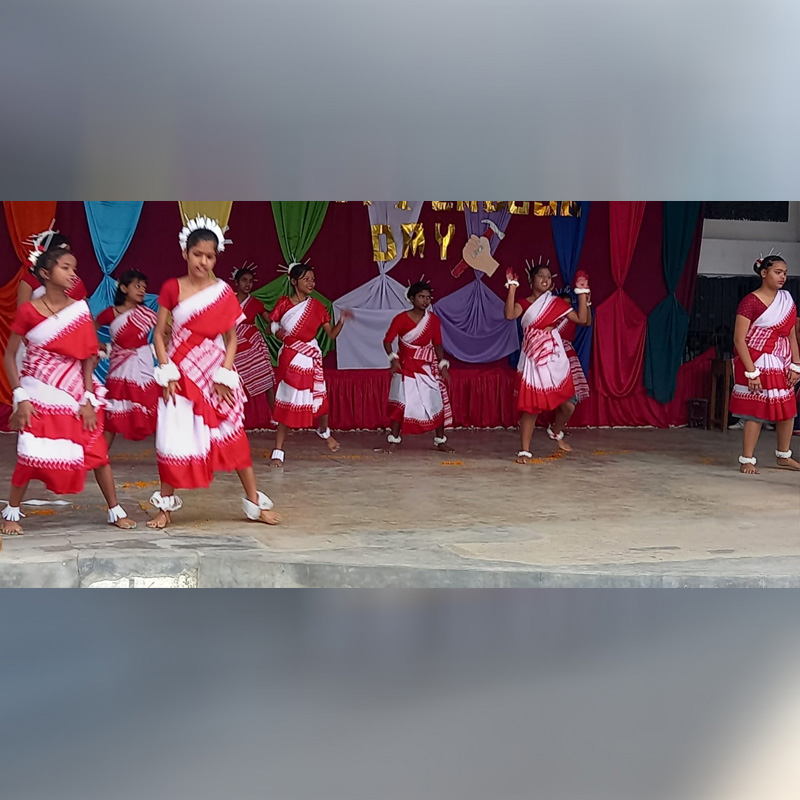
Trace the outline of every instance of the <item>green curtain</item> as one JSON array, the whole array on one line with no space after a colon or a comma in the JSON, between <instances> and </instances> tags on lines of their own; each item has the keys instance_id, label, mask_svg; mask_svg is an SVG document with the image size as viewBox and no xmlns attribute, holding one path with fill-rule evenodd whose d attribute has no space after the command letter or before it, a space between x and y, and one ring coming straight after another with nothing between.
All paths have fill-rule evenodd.
<instances>
[{"instance_id":1,"label":"green curtain","mask_svg":"<svg viewBox=\"0 0 800 800\"><path fill-rule=\"evenodd\" d=\"M701 202L663 202L662 262L668 293L667 297L648 316L645 355L644 381L648 394L660 403L666 403L672 400L675 392L678 371L681 364L685 347L689 322L689 314L683 307L675 294L689 254L701 207Z\"/></svg>"},{"instance_id":2,"label":"green curtain","mask_svg":"<svg viewBox=\"0 0 800 800\"><path fill-rule=\"evenodd\" d=\"M276 201L271 203L280 245L286 266L295 261L300 261L307 252L317 235L323 223L328 205L327 201L303 202L299 201L283 202ZM288 275L281 276L253 292L253 296L260 300L268 311L272 310L280 297L289 293L289 284ZM257 318L257 325L266 338L273 362L277 364L277 355L281 345L280 341L271 334L261 318ZM321 331L317 339L324 356L333 349L334 343ZM324 304L333 320L333 305L329 300L315 291L312 295Z\"/></svg>"}]
</instances>

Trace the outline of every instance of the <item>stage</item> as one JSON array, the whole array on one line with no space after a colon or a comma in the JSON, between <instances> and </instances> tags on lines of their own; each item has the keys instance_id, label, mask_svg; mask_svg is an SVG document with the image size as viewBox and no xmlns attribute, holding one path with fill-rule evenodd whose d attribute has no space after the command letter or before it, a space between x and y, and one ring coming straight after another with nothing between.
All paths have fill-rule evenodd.
<instances>
[{"instance_id":1,"label":"stage","mask_svg":"<svg viewBox=\"0 0 800 800\"><path fill-rule=\"evenodd\" d=\"M186 504L166 533L145 528L147 500L156 487L153 441L115 446L112 461L122 503L139 523L137 531L125 532L104 524L103 500L92 477L71 506L25 506L24 537L4 537L0 560L0 586L389 587L641 586L645 587L800 586L800 539L797 528L800 475L771 468L774 435L765 435L757 450L762 474L751 479L737 473L740 434L689 429L628 429L624 430L577 430L568 438L575 452L559 458L540 429L533 438L537 463L522 467L512 462L517 442L515 431L452 431L450 441L457 450L451 457L430 449L429 437L409 437L392 457L372 452L381 441L376 433L341 434L341 454L329 456L315 434L297 432L287 442L287 463L281 473L267 466L272 436L251 437L257 476L285 518L280 528L269 528L242 520L236 476L222 475L208 491L181 492ZM0 435L1 495L5 498L14 457L14 435ZM27 499L53 500L49 492L32 486Z\"/></svg>"}]
</instances>

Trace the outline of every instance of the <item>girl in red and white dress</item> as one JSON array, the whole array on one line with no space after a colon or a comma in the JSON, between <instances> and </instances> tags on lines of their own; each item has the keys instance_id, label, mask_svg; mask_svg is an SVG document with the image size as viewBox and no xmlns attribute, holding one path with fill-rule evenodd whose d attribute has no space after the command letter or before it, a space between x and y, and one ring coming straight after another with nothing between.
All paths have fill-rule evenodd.
<instances>
[{"instance_id":1,"label":"girl in red and white dress","mask_svg":"<svg viewBox=\"0 0 800 800\"><path fill-rule=\"evenodd\" d=\"M391 453L401 441L401 431L412 435L434 430L434 446L444 452L454 452L447 444L444 427L452 425L452 415L447 384L449 383L449 361L444 358L440 320L430 309L432 292L429 282L419 281L408 288L407 296L414 306L411 310L403 312L395 317L384 339L384 346L391 363L392 375L388 403L388 414L391 420L391 432L388 436L386 451ZM392 350L396 338L399 343L397 353Z\"/></svg>"},{"instance_id":2,"label":"girl in red and white dress","mask_svg":"<svg viewBox=\"0 0 800 800\"><path fill-rule=\"evenodd\" d=\"M566 316L554 327L561 337L567 357L569 361L574 390L574 396L563 403L556 412L553 423L547 429L548 436L557 443L558 447L568 453L572 450L571 446L563 440L566 426L576 408L578 403L588 398L590 394L588 382L573 345L578 323ZM586 275L582 272L578 272L577 279ZM587 305L591 306L590 294L587 298ZM569 296L565 294L563 298L570 302ZM574 289L580 294L586 290Z\"/></svg>"},{"instance_id":3,"label":"girl in red and white dress","mask_svg":"<svg viewBox=\"0 0 800 800\"><path fill-rule=\"evenodd\" d=\"M232 276L237 298L240 304L244 319L236 325L237 345L235 367L241 378L247 398L245 409L245 428L249 430L262 429L271 426L273 409L275 401L275 380L270 353L263 335L254 322L260 316L269 323L268 313L261 301L251 296L254 283L255 264L237 269Z\"/></svg>"},{"instance_id":4,"label":"girl in red and white dress","mask_svg":"<svg viewBox=\"0 0 800 800\"><path fill-rule=\"evenodd\" d=\"M148 280L142 272L132 269L126 271L119 280L113 306L106 309L96 318L98 326L109 325L111 339L109 371L106 380L107 397L105 437L109 448L116 434L133 441L139 441L155 433L158 401L162 391L155 381L153 354L148 339L157 322L157 314L144 305Z\"/></svg>"},{"instance_id":5,"label":"girl in red and white dress","mask_svg":"<svg viewBox=\"0 0 800 800\"><path fill-rule=\"evenodd\" d=\"M13 411L9 426L18 432L17 457L8 504L2 511L4 534L20 534L21 504L30 480L39 480L55 494L75 494L83 491L87 470L92 469L108 505L108 523L127 529L137 527L118 503L103 430L104 389L94 382L93 374L98 348L97 336L87 302L72 300L66 293L75 282L77 261L69 251L58 247L39 254L35 267L37 278L44 284L45 292L20 307L13 322L5 359L5 366L13 390ZM23 340L28 343L21 375L16 366L17 352Z\"/></svg>"},{"instance_id":6,"label":"girl in red and white dress","mask_svg":"<svg viewBox=\"0 0 800 800\"><path fill-rule=\"evenodd\" d=\"M155 369L155 380L163 389L163 397L158 401L156 447L161 487L150 499L159 512L147 523L150 528L165 528L171 521L171 514L182 507L182 501L175 493L175 488L207 488L218 471L237 471L245 493L241 506L248 519L276 525L280 519L269 497L258 490L252 464L249 444L243 426L245 395L234 367L237 340L235 326L242 316L241 309L231 288L213 275L218 253L225 245L224 233L216 221L202 216L188 222L178 237L188 269L187 275L164 283L159 298L159 310L154 341L159 366ZM171 334L167 332L170 314L172 318Z\"/></svg>"},{"instance_id":7,"label":"girl in red and white dress","mask_svg":"<svg viewBox=\"0 0 800 800\"><path fill-rule=\"evenodd\" d=\"M761 288L743 298L737 310L734 332L735 355L734 360L734 385L729 411L744 420L743 452L739 459L741 473L757 474L754 452L763 423L775 423L778 447L775 452L778 468L800 470L800 463L793 459L790 447L794 418L797 412L794 388L800 378L800 351L795 327L797 310L790 294L782 288L787 278L787 265L781 256L772 254L754 263L754 271L762 278Z\"/></svg>"},{"instance_id":8,"label":"girl in red and white dress","mask_svg":"<svg viewBox=\"0 0 800 800\"><path fill-rule=\"evenodd\" d=\"M337 337L344 323L352 315L347 310L342 313L339 321L334 326L323 303L310 295L316 286L313 266L294 263L290 268L288 275L292 290L290 295L281 297L270 315L272 332L282 340L276 377L278 384L273 417L278 424L276 446L271 455L271 465L281 467L285 461L284 443L289 429L300 429L318 426L317 433L326 443L331 452L339 451L339 443L332 437L328 422L328 401L320 347L315 339L321 327L331 340Z\"/></svg>"},{"instance_id":9,"label":"girl in red and white dress","mask_svg":"<svg viewBox=\"0 0 800 800\"><path fill-rule=\"evenodd\" d=\"M17 293L17 309L25 303L42 296L45 290L34 271L34 267L39 255L47 250L71 250L70 243L66 236L57 231L53 230L51 225L51 229L42 232L32 237L30 241L32 248L28 259L31 264L30 268L24 273L19 282ZM76 274L74 282L67 290L67 296L74 300L85 300L88 296L86 288L80 277ZM25 353L25 345L23 341L18 349L17 362L18 373L22 370Z\"/></svg>"},{"instance_id":10,"label":"girl in red and white dress","mask_svg":"<svg viewBox=\"0 0 800 800\"><path fill-rule=\"evenodd\" d=\"M505 316L509 321L521 317L523 339L517 374L517 408L521 414L520 427L521 446L515 462L525 464L532 462L530 444L537 416L542 412L557 409L574 397L575 393L569 359L556 326L565 317L581 325L587 324L590 318L588 302L588 280L583 273L576 280L576 291L580 290L578 312L574 311L567 301L552 294L553 282L549 266L540 263L527 265L532 292L528 298L516 298L516 290L519 286L519 280L512 270L507 270Z\"/></svg>"}]
</instances>

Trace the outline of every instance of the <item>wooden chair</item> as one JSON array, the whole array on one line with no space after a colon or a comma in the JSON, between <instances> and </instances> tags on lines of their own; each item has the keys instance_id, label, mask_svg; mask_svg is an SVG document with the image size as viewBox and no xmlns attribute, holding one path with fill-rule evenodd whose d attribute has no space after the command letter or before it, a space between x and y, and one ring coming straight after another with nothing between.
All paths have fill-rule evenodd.
<instances>
[{"instance_id":1,"label":"wooden chair","mask_svg":"<svg viewBox=\"0 0 800 800\"><path fill-rule=\"evenodd\" d=\"M711 367L711 395L710 400L709 427L713 429L719 427L722 431L726 431L728 427L730 396L732 385L732 364L730 359L713 359Z\"/></svg>"}]
</instances>

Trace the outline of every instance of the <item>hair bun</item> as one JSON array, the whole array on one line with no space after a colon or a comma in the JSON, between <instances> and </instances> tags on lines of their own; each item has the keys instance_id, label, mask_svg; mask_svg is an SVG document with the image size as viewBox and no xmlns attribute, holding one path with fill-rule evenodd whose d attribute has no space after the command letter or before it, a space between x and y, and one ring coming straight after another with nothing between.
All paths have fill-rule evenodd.
<instances>
[{"instance_id":1,"label":"hair bun","mask_svg":"<svg viewBox=\"0 0 800 800\"><path fill-rule=\"evenodd\" d=\"M762 266L762 259L758 258L754 263L753 267L753 271L758 275L760 275L761 270Z\"/></svg>"}]
</instances>

